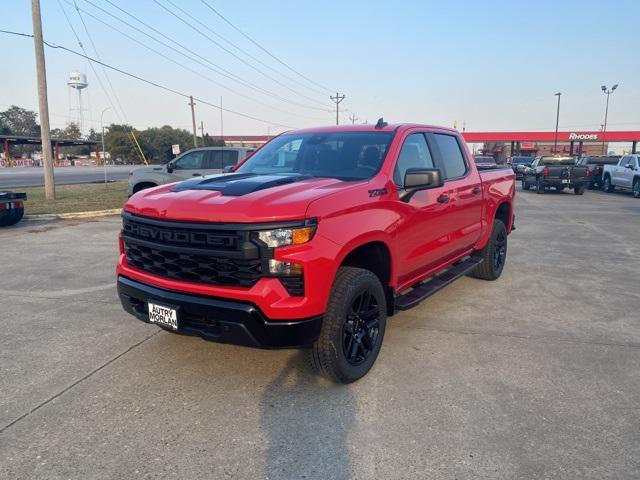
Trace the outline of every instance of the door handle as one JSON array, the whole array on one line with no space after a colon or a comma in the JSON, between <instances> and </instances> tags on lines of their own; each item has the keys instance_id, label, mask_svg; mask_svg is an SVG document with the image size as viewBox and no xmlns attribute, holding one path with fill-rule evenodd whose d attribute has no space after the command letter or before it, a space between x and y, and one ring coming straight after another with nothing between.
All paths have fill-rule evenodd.
<instances>
[{"instance_id":1,"label":"door handle","mask_svg":"<svg viewBox=\"0 0 640 480\"><path fill-rule=\"evenodd\" d=\"M441 203L445 203L449 201L449 195L445 194L441 194L437 199L437 202Z\"/></svg>"},{"instance_id":2,"label":"door handle","mask_svg":"<svg viewBox=\"0 0 640 480\"><path fill-rule=\"evenodd\" d=\"M202 174L200 173L193 173L192 176L202 176Z\"/></svg>"},{"instance_id":3,"label":"door handle","mask_svg":"<svg viewBox=\"0 0 640 480\"><path fill-rule=\"evenodd\" d=\"M473 188L472 192L473 194L477 194L481 193L481 188L478 186L477 186Z\"/></svg>"}]
</instances>

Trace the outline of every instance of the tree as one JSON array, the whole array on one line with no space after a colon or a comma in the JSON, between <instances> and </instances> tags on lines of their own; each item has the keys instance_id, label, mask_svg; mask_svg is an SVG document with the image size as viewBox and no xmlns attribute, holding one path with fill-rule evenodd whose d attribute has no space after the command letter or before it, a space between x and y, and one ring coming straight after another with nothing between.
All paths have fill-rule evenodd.
<instances>
[{"instance_id":1,"label":"tree","mask_svg":"<svg viewBox=\"0 0 640 480\"><path fill-rule=\"evenodd\" d=\"M14 105L0 113L0 127L9 134L20 136L40 136L40 128L37 122L37 115L35 112L18 107Z\"/></svg>"}]
</instances>

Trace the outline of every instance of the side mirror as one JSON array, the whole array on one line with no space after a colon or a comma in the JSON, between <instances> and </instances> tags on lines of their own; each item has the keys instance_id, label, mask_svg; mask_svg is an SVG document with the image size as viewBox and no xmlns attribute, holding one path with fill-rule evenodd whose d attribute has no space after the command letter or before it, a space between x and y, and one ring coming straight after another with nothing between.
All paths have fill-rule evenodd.
<instances>
[{"instance_id":1,"label":"side mirror","mask_svg":"<svg viewBox=\"0 0 640 480\"><path fill-rule=\"evenodd\" d=\"M224 167L222 171L224 173L230 173L232 172L235 165L228 165Z\"/></svg>"},{"instance_id":2,"label":"side mirror","mask_svg":"<svg viewBox=\"0 0 640 480\"><path fill-rule=\"evenodd\" d=\"M442 174L440 169L432 169L410 168L405 172L404 183L404 187L400 194L400 199L406 202L417 192L423 190L440 187L444 184Z\"/></svg>"},{"instance_id":3,"label":"side mirror","mask_svg":"<svg viewBox=\"0 0 640 480\"><path fill-rule=\"evenodd\" d=\"M170 162L166 164L166 170L169 174L173 172L174 170L174 166L173 162Z\"/></svg>"},{"instance_id":4,"label":"side mirror","mask_svg":"<svg viewBox=\"0 0 640 480\"><path fill-rule=\"evenodd\" d=\"M630 164L626 164L628 165L625 165L625 167L630 169L632 170L634 169L634 165Z\"/></svg>"}]
</instances>

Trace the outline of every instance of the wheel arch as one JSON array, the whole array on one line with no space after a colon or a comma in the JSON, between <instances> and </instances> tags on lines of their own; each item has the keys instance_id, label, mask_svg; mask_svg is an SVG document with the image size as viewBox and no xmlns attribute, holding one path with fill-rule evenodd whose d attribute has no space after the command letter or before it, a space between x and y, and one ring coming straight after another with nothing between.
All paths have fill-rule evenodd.
<instances>
[{"instance_id":1,"label":"wheel arch","mask_svg":"<svg viewBox=\"0 0 640 480\"><path fill-rule=\"evenodd\" d=\"M385 292L387 303L387 314L392 316L394 309L393 303L394 299L394 294L392 285L393 271L393 263L391 251L388 244L381 240L371 240L366 242L353 245L344 251L338 267L350 266L369 270L377 276L381 283Z\"/></svg>"},{"instance_id":2,"label":"wheel arch","mask_svg":"<svg viewBox=\"0 0 640 480\"><path fill-rule=\"evenodd\" d=\"M132 193L136 193L142 190L155 187L159 185L157 183L152 181L144 180L145 181L140 181L135 184L134 185L132 189Z\"/></svg>"}]
</instances>

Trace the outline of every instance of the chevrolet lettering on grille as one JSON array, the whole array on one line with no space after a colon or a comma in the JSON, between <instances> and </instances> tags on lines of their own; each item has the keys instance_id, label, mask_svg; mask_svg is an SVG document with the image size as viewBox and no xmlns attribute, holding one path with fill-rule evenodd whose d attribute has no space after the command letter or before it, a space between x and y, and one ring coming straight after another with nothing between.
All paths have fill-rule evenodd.
<instances>
[{"instance_id":1,"label":"chevrolet lettering on grille","mask_svg":"<svg viewBox=\"0 0 640 480\"><path fill-rule=\"evenodd\" d=\"M234 246L234 238L222 236L216 233L200 232L179 231L156 228L151 226L125 222L124 227L124 232L137 238L155 241L165 243L180 244L184 244L222 248L230 248Z\"/></svg>"}]
</instances>

